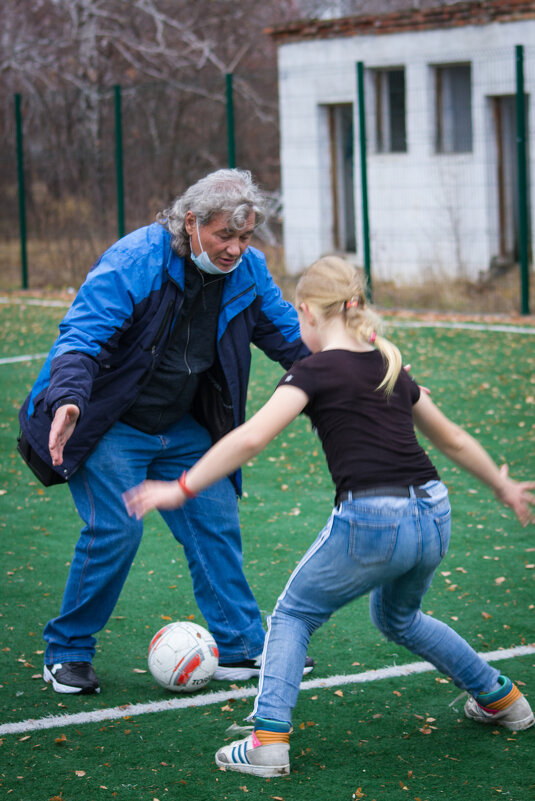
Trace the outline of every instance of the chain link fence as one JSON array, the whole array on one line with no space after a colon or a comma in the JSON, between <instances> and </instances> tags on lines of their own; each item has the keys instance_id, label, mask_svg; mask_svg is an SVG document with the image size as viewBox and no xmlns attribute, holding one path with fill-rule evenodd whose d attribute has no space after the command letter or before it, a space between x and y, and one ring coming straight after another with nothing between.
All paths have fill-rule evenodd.
<instances>
[{"instance_id":1,"label":"chain link fence","mask_svg":"<svg viewBox=\"0 0 535 801\"><path fill-rule=\"evenodd\" d=\"M518 121L514 47L463 54L420 54L404 63L376 57L363 60L367 143L364 166L361 160L356 64L339 58L303 64L298 72L283 60L280 72L281 120L272 75L264 71L232 76L231 116L225 76L208 77L182 71L175 82L153 82L120 88L121 137L117 130L118 92L114 87L96 87L92 93L70 90L21 97L26 225L27 286L31 289L78 288L92 263L121 234L121 209L126 233L153 220L156 213L202 175L233 163L252 172L269 197L270 223L260 234L272 268L284 288L292 286L291 276L323 252L339 251L363 264L365 253L364 212L368 215L370 264L375 303L482 311L519 311L521 291L518 268L522 235L527 238L527 261L532 261L534 152L529 133L535 129L535 48L525 47L525 81L526 164L522 174L517 157ZM6 134L0 162L0 175L4 189L0 222L0 290L21 288L21 260L17 173L17 133L14 125ZM520 190L524 178L527 214L522 232ZM124 196L118 196L118 163L122 165ZM362 166L366 167L369 198L362 193ZM282 209L280 151L286 206ZM286 234L282 251L281 216Z\"/></svg>"},{"instance_id":2,"label":"chain link fence","mask_svg":"<svg viewBox=\"0 0 535 801\"><path fill-rule=\"evenodd\" d=\"M17 125L8 132L0 163L0 179L5 190L0 225L0 279L3 290L21 286L18 192L23 191L26 226L27 285L31 288L79 286L92 263L121 233L120 216L126 232L153 221L154 216L200 176L229 164L228 110L231 101L234 124L232 133L237 167L250 169L273 202L272 228L263 232L268 241L278 240L277 200L279 183L278 138L276 99L264 73L233 76L233 97L227 97L224 79L199 77L181 70L180 79L172 83L155 82L120 88L100 87L91 92L55 91L32 97L20 96L21 148L23 155L23 187L17 185ZM117 166L121 165L124 196L119 193ZM119 110L122 134L118 136L117 117Z\"/></svg>"}]
</instances>

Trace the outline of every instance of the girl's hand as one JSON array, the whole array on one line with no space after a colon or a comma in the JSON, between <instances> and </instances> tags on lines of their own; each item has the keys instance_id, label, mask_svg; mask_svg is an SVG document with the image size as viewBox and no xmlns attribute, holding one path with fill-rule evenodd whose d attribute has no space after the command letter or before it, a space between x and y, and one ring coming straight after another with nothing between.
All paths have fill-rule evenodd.
<instances>
[{"instance_id":1,"label":"girl's hand","mask_svg":"<svg viewBox=\"0 0 535 801\"><path fill-rule=\"evenodd\" d=\"M535 506L535 495L531 494L530 490L535 490L535 482L518 482L510 478L508 474L508 467L505 463L500 469L500 482L494 491L497 498L505 505L509 506L514 512L520 522L524 527L531 523L535 522L535 518L531 506Z\"/></svg>"},{"instance_id":2,"label":"girl's hand","mask_svg":"<svg viewBox=\"0 0 535 801\"><path fill-rule=\"evenodd\" d=\"M122 497L129 515L139 520L153 508L168 510L182 507L188 498L179 485L178 480L170 481L163 481L147 480L124 493Z\"/></svg>"}]
</instances>

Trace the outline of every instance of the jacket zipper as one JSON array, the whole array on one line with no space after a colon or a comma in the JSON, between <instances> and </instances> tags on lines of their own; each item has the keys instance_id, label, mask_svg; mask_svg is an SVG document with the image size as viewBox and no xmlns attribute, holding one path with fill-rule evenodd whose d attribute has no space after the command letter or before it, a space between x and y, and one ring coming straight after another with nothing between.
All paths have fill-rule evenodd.
<instances>
[{"instance_id":1,"label":"jacket zipper","mask_svg":"<svg viewBox=\"0 0 535 801\"><path fill-rule=\"evenodd\" d=\"M184 361L187 371L188 375L191 375L192 371L188 361L187 355L190 339L191 319L188 319L187 330L187 336L184 351Z\"/></svg>"},{"instance_id":2,"label":"jacket zipper","mask_svg":"<svg viewBox=\"0 0 535 801\"><path fill-rule=\"evenodd\" d=\"M160 341L168 321L174 305L174 301L170 300L168 303L166 311L154 338L151 346L151 350L154 355L156 347Z\"/></svg>"},{"instance_id":3,"label":"jacket zipper","mask_svg":"<svg viewBox=\"0 0 535 801\"><path fill-rule=\"evenodd\" d=\"M227 302L220 307L220 312L230 304L232 303L255 288L256 284L254 283L248 287L241 292L237 295L228 300Z\"/></svg>"}]
</instances>

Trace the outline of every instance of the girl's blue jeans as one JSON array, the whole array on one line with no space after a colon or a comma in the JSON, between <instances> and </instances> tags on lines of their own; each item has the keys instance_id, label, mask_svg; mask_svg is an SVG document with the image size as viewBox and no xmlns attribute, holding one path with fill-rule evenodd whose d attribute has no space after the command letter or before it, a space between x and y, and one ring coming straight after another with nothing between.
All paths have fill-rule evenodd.
<instances>
[{"instance_id":1,"label":"girl's blue jeans","mask_svg":"<svg viewBox=\"0 0 535 801\"><path fill-rule=\"evenodd\" d=\"M291 722L292 711L296 703L310 635L339 608L366 593L370 593L370 613L373 622L385 636L430 662L441 672L451 677L456 685L474 695L487 691L494 685L500 673L480 657L467 642L447 625L421 611L421 602L448 547L451 530L451 515L447 489L440 481L433 481L423 485L431 497L418 499L411 488L411 497L377 497L359 498L344 502L334 509L325 527L296 567L279 599L269 622L258 694L252 716Z\"/></svg>"},{"instance_id":2,"label":"girl's blue jeans","mask_svg":"<svg viewBox=\"0 0 535 801\"><path fill-rule=\"evenodd\" d=\"M121 493L147 478L170 480L178 477L201 457L211 444L208 432L188 414L161 435L146 434L120 422L110 429L87 460L70 479L69 486L78 512L84 523L72 560L59 616L48 622L44 630L46 664L70 661L91 661L95 651L95 633L104 627L112 613L127 577L142 537L142 522L128 517ZM259 609L244 574L236 492L230 480L225 479L188 502L183 509L162 512L162 516L176 539L183 547L190 571L197 604L218 645L222 662L235 662L256 656L262 651L265 635ZM169 596L166 612L177 619L181 614Z\"/></svg>"}]
</instances>

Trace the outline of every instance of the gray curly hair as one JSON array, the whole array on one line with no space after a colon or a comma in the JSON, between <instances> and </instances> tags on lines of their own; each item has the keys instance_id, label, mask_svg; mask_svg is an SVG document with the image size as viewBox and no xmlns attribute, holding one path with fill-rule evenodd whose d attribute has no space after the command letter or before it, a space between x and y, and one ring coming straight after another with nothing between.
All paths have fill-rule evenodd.
<instances>
[{"instance_id":1,"label":"gray curly hair","mask_svg":"<svg viewBox=\"0 0 535 801\"><path fill-rule=\"evenodd\" d=\"M265 200L257 185L253 181L250 171L234 169L220 169L205 176L192 185L167 208L159 213L155 219L172 234L172 247L178 255L183 257L189 254L190 242L185 227L185 216L188 211L192 212L200 225L206 225L216 215L222 213L228 215L228 228L232 231L239 231L244 227L251 212L255 213L255 227L261 224L265 217Z\"/></svg>"}]
</instances>

